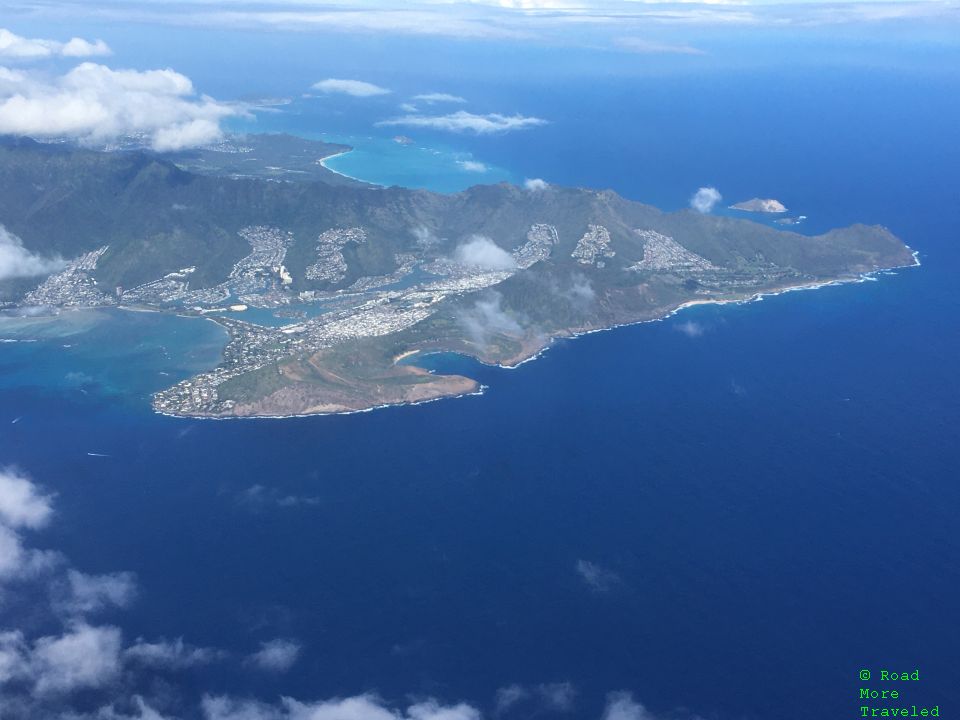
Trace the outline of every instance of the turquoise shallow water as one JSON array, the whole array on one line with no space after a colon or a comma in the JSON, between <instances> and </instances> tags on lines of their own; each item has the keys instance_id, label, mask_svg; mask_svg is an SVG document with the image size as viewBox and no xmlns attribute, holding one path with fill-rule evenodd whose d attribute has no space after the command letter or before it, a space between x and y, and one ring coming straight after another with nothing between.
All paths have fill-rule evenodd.
<instances>
[{"instance_id":1,"label":"turquoise shallow water","mask_svg":"<svg viewBox=\"0 0 960 720\"><path fill-rule=\"evenodd\" d=\"M395 185L428 189L440 192L455 192L477 184L490 184L503 181L512 182L518 181L510 172L475 159L471 153L424 145L415 141L410 145L398 143L390 137L343 137L329 140L346 143L354 147L353 151L328 159L324 164L330 169L352 177L385 186Z\"/></svg>"},{"instance_id":2,"label":"turquoise shallow water","mask_svg":"<svg viewBox=\"0 0 960 720\"><path fill-rule=\"evenodd\" d=\"M457 192L473 185L523 181L522 177L501 166L488 161L459 142L401 129L379 128L372 134L320 133L317 129L323 125L311 114L309 102L301 111L280 115L267 114L258 116L255 122L234 122L231 127L239 132L289 132L308 138L349 145L353 151L327 159L324 164L331 170L368 182L384 186L394 185L445 192ZM395 141L396 137L405 137L412 141L408 144Z\"/></svg>"},{"instance_id":3,"label":"turquoise shallow water","mask_svg":"<svg viewBox=\"0 0 960 720\"><path fill-rule=\"evenodd\" d=\"M183 378L216 365L229 335L221 328L208 320L164 314L106 309L65 311L54 317L18 318L0 315L0 387L11 388L33 387L36 392L106 396L141 407L150 394Z\"/></svg>"}]
</instances>

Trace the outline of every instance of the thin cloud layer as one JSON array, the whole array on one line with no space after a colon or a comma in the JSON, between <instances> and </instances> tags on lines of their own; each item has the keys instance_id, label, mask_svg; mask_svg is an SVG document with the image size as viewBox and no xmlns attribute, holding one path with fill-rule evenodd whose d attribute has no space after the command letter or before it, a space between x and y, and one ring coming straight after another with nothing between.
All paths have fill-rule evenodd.
<instances>
[{"instance_id":1,"label":"thin cloud layer","mask_svg":"<svg viewBox=\"0 0 960 720\"><path fill-rule=\"evenodd\" d=\"M316 83L311 87L317 91L328 94L342 94L361 98L378 96L392 93L387 89L368 82L358 80L329 78Z\"/></svg>"},{"instance_id":2,"label":"thin cloud layer","mask_svg":"<svg viewBox=\"0 0 960 720\"><path fill-rule=\"evenodd\" d=\"M124 651L124 659L144 667L168 670L179 670L208 664L224 657L225 653L209 648L198 647L185 643L182 637L171 641L162 640L151 643L141 639Z\"/></svg>"},{"instance_id":3,"label":"thin cloud layer","mask_svg":"<svg viewBox=\"0 0 960 720\"><path fill-rule=\"evenodd\" d=\"M635 37L623 37L615 39L615 44L622 49L631 52L641 54L669 54L692 55L706 55L705 51L689 45L681 44L675 44L652 41L648 39Z\"/></svg>"},{"instance_id":4,"label":"thin cloud layer","mask_svg":"<svg viewBox=\"0 0 960 720\"><path fill-rule=\"evenodd\" d=\"M300 655L301 647L298 643L287 639L276 639L262 643L260 650L247 658L250 665L269 672L284 672L290 669L296 662Z\"/></svg>"},{"instance_id":5,"label":"thin cloud layer","mask_svg":"<svg viewBox=\"0 0 960 720\"><path fill-rule=\"evenodd\" d=\"M595 563L581 559L575 563L575 569L582 579L592 591L599 593L607 593L620 583L620 577L615 573Z\"/></svg>"},{"instance_id":6,"label":"thin cloud layer","mask_svg":"<svg viewBox=\"0 0 960 720\"><path fill-rule=\"evenodd\" d=\"M106 43L99 39L92 42L78 37L74 37L65 43L47 39L31 39L20 36L4 28L0 28L0 59L34 60L57 56L76 58L84 57L105 56L111 55L112 51Z\"/></svg>"},{"instance_id":7,"label":"thin cloud layer","mask_svg":"<svg viewBox=\"0 0 960 720\"><path fill-rule=\"evenodd\" d=\"M103 65L86 62L74 68L62 76L51 79L27 73L0 73L0 134L25 135L40 138L69 137L89 144L106 143L125 136L144 135L155 151L174 151L211 143L223 137L219 122L225 117L242 113L241 108L220 103L206 96L197 95L189 78L170 69L145 71L113 70Z\"/></svg>"},{"instance_id":8,"label":"thin cloud layer","mask_svg":"<svg viewBox=\"0 0 960 720\"><path fill-rule=\"evenodd\" d=\"M444 93L434 92L415 95L412 99L430 104L437 103L455 103L460 104L468 102L465 98L455 95Z\"/></svg>"},{"instance_id":9,"label":"thin cloud layer","mask_svg":"<svg viewBox=\"0 0 960 720\"><path fill-rule=\"evenodd\" d=\"M411 114L379 122L380 126L401 126L418 127L457 133L495 134L541 126L548 122L544 119L516 114L510 116L497 113L483 114L476 114L465 111L436 116L417 114Z\"/></svg>"},{"instance_id":10,"label":"thin cloud layer","mask_svg":"<svg viewBox=\"0 0 960 720\"><path fill-rule=\"evenodd\" d=\"M523 334L523 329L519 322L502 307L502 295L497 291L489 291L459 316L459 321L467 336L473 343L482 347L486 347L495 335L502 334L517 336Z\"/></svg>"},{"instance_id":11,"label":"thin cloud layer","mask_svg":"<svg viewBox=\"0 0 960 720\"><path fill-rule=\"evenodd\" d=\"M696 338L702 336L706 330L703 325L694 321L685 321L674 326L676 330L690 338Z\"/></svg>"}]
</instances>

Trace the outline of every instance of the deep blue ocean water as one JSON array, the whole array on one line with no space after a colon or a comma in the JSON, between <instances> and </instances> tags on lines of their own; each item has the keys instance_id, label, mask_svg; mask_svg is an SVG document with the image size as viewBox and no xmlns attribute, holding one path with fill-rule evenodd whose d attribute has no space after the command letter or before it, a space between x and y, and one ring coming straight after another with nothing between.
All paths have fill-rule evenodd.
<instances>
[{"instance_id":1,"label":"deep blue ocean water","mask_svg":"<svg viewBox=\"0 0 960 720\"><path fill-rule=\"evenodd\" d=\"M772 195L808 218L807 233L856 221L885 224L919 252L924 265L863 283L792 293L746 305L689 309L675 318L561 342L536 361L507 372L455 358L443 361L489 386L482 396L339 417L224 422L171 419L150 413L145 394L207 361L218 340L211 324L179 319L180 345L149 315L121 321L141 352L92 341L83 349L62 338L0 345L0 456L57 492L57 519L36 542L66 551L76 566L91 572L136 571L141 599L114 618L129 636L176 637L242 654L274 636L297 638L304 656L286 675L268 676L218 664L177 679L182 691L321 698L376 689L390 699L418 693L492 709L495 690L514 683L572 682L578 690L575 717L599 717L606 692L627 689L658 714L681 708L718 720L856 717L860 667L920 668L926 678L920 702L960 709L958 481L960 193L955 174L960 152L952 136L960 116L960 79L933 65L905 69L877 63L791 71L727 69L630 76L497 81L497 107L544 116L552 123L526 133L478 138L417 134L418 143L485 162L514 178L541 177L560 183L607 187L666 208L682 207L698 185L715 184L729 201ZM270 128L344 136L353 122L374 134L363 108L339 120L313 115L307 102L295 113L270 115ZM371 156L358 153L337 168L381 183ZM469 77L462 94L493 101L492 78ZM450 177L424 161L419 184L450 190ZM576 570L585 561L602 570L602 588L591 588ZM176 350L200 342L204 351L186 360ZM687 320L704 329L697 338L678 331Z\"/></svg>"}]
</instances>

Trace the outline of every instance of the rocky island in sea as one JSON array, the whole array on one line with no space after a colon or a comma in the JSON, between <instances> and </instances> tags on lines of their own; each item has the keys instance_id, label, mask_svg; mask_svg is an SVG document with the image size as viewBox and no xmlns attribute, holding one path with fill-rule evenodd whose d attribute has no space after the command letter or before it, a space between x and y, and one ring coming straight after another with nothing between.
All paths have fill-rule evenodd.
<instances>
[{"instance_id":1,"label":"rocky island in sea","mask_svg":"<svg viewBox=\"0 0 960 720\"><path fill-rule=\"evenodd\" d=\"M432 373L413 365L418 354L447 351L469 355L489 364L514 365L535 356L554 339L665 316L688 304L739 301L761 294L860 278L865 273L917 263L909 248L884 227L856 225L812 237L744 220L684 211L668 213L606 191L531 183L522 188L506 184L479 186L451 195L395 187L383 188L328 178L316 160L343 151L343 147L258 135L188 156L163 157L141 151L99 152L12 138L0 142L0 223L23 250L39 258L61 258L45 276L2 281L0 289L6 307L64 308L114 306L205 316L223 326L231 336L218 366L155 394L152 405L158 412L189 417L281 416L345 412L466 394L479 388L472 378ZM281 155L284 146L295 155L291 167L313 172L286 172Z\"/></svg>"},{"instance_id":2,"label":"rocky island in sea","mask_svg":"<svg viewBox=\"0 0 960 720\"><path fill-rule=\"evenodd\" d=\"M749 200L740 202L730 206L730 209L752 212L763 213L785 213L789 209L779 201L775 199L768 199L754 198Z\"/></svg>"}]
</instances>

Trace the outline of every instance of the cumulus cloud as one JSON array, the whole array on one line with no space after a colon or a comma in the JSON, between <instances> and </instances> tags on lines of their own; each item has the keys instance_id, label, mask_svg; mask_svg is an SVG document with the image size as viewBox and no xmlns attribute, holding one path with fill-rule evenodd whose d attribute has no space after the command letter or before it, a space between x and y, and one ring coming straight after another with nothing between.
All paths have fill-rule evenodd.
<instances>
[{"instance_id":1,"label":"cumulus cloud","mask_svg":"<svg viewBox=\"0 0 960 720\"><path fill-rule=\"evenodd\" d=\"M478 173L485 173L488 171L488 167L482 162L470 160L462 160L456 162L464 171Z\"/></svg>"},{"instance_id":2,"label":"cumulus cloud","mask_svg":"<svg viewBox=\"0 0 960 720\"><path fill-rule=\"evenodd\" d=\"M374 693L308 703L289 698L283 698L278 706L250 700L241 700L224 696L208 696L203 699L202 704L205 720L480 720L481 716L477 709L464 703L453 705L443 705L433 698L411 705L404 711L390 707Z\"/></svg>"},{"instance_id":3,"label":"cumulus cloud","mask_svg":"<svg viewBox=\"0 0 960 720\"><path fill-rule=\"evenodd\" d=\"M461 104L467 102L465 98L447 93L431 92L433 93L425 93L414 96L413 100L421 101L429 104L438 103L454 103Z\"/></svg>"},{"instance_id":4,"label":"cumulus cloud","mask_svg":"<svg viewBox=\"0 0 960 720\"><path fill-rule=\"evenodd\" d=\"M517 265L515 260L511 254L499 246L491 238L481 235L475 235L455 248L453 257L456 262L462 265L493 271L516 269Z\"/></svg>"},{"instance_id":5,"label":"cumulus cloud","mask_svg":"<svg viewBox=\"0 0 960 720\"><path fill-rule=\"evenodd\" d=\"M261 649L247 657L248 664L263 670L273 672L284 672L292 667L298 659L301 649L299 644L291 640L278 638L261 644Z\"/></svg>"},{"instance_id":6,"label":"cumulus cloud","mask_svg":"<svg viewBox=\"0 0 960 720\"><path fill-rule=\"evenodd\" d=\"M241 108L220 103L206 96L197 96L189 78L170 69L142 71L130 70L113 70L103 65L87 62L79 65L62 76L51 79L25 73L0 83L0 133L48 138L53 137L71 137L86 143L104 143L129 135L144 135L156 151L173 151L217 141L222 135L219 124L223 118L241 113Z\"/></svg>"},{"instance_id":7,"label":"cumulus cloud","mask_svg":"<svg viewBox=\"0 0 960 720\"><path fill-rule=\"evenodd\" d=\"M533 192L537 192L545 190L549 188L549 184L545 180L538 178L530 178L524 180L524 188L529 191Z\"/></svg>"},{"instance_id":8,"label":"cumulus cloud","mask_svg":"<svg viewBox=\"0 0 960 720\"><path fill-rule=\"evenodd\" d=\"M92 42L76 37L65 43L47 39L30 39L17 35L5 28L0 28L0 58L10 58L24 60L47 58L52 56L79 57L105 56L111 54L111 50L104 41L98 39Z\"/></svg>"},{"instance_id":9,"label":"cumulus cloud","mask_svg":"<svg viewBox=\"0 0 960 720\"><path fill-rule=\"evenodd\" d=\"M582 579L593 592L604 593L608 592L621 582L619 576L615 573L597 564L586 560L580 559L575 563L575 569Z\"/></svg>"},{"instance_id":10,"label":"cumulus cloud","mask_svg":"<svg viewBox=\"0 0 960 720\"><path fill-rule=\"evenodd\" d=\"M496 291L489 291L460 315L459 321L472 342L481 346L486 346L495 334L520 335L524 332L519 322L502 308L502 295Z\"/></svg>"},{"instance_id":11,"label":"cumulus cloud","mask_svg":"<svg viewBox=\"0 0 960 720\"><path fill-rule=\"evenodd\" d=\"M42 494L31 481L14 468L0 469L0 580L21 580L40 574L56 565L60 560L60 555L54 552L33 550L25 547L19 531L25 529L38 529L46 526L52 514L52 496Z\"/></svg>"},{"instance_id":12,"label":"cumulus cloud","mask_svg":"<svg viewBox=\"0 0 960 720\"><path fill-rule=\"evenodd\" d=\"M66 263L60 258L46 258L32 253L25 248L21 239L8 231L0 224L0 280L21 277L29 277L49 274L62 268Z\"/></svg>"},{"instance_id":13,"label":"cumulus cloud","mask_svg":"<svg viewBox=\"0 0 960 720\"><path fill-rule=\"evenodd\" d=\"M690 206L699 212L705 214L711 212L716 205L721 201L722 197L718 190L713 187L702 187L690 198Z\"/></svg>"},{"instance_id":14,"label":"cumulus cloud","mask_svg":"<svg viewBox=\"0 0 960 720\"><path fill-rule=\"evenodd\" d=\"M17 470L10 468L0 470L0 522L12 528L25 528L36 529L46 526L52 514L52 496L41 494L33 483Z\"/></svg>"},{"instance_id":15,"label":"cumulus cloud","mask_svg":"<svg viewBox=\"0 0 960 720\"><path fill-rule=\"evenodd\" d=\"M705 333L705 329L702 324L692 321L685 321L674 326L677 331L691 338L696 338L701 336Z\"/></svg>"},{"instance_id":16,"label":"cumulus cloud","mask_svg":"<svg viewBox=\"0 0 960 720\"><path fill-rule=\"evenodd\" d=\"M49 693L64 693L83 688L98 688L114 680L121 670L120 656L122 640L120 629L111 626L95 627L83 623L79 623L62 635L40 638L35 644L30 659L35 692L41 695Z\"/></svg>"},{"instance_id":17,"label":"cumulus cloud","mask_svg":"<svg viewBox=\"0 0 960 720\"><path fill-rule=\"evenodd\" d=\"M418 127L458 133L469 132L476 134L490 134L501 133L544 125L547 121L537 117L524 116L519 114L509 115L494 113L481 115L463 111L437 116L410 114L400 117L382 121L376 124L383 126L405 126Z\"/></svg>"},{"instance_id":18,"label":"cumulus cloud","mask_svg":"<svg viewBox=\"0 0 960 720\"><path fill-rule=\"evenodd\" d=\"M63 45L61 49L61 54L66 57L72 57L76 58L83 57L106 56L111 55L112 51L106 43L99 39L92 43L82 38L75 37Z\"/></svg>"},{"instance_id":19,"label":"cumulus cloud","mask_svg":"<svg viewBox=\"0 0 960 720\"><path fill-rule=\"evenodd\" d=\"M329 78L315 83L312 88L320 92L330 94L344 94L355 97L370 97L388 94L392 91L368 82L358 80Z\"/></svg>"}]
</instances>

